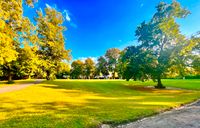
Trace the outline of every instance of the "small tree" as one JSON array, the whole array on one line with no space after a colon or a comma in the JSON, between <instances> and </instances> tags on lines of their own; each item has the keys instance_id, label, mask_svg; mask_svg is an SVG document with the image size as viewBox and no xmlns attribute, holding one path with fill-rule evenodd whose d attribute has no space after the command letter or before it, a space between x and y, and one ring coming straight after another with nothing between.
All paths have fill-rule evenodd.
<instances>
[{"instance_id":1,"label":"small tree","mask_svg":"<svg viewBox=\"0 0 200 128\"><path fill-rule=\"evenodd\" d=\"M73 79L77 79L82 78L82 77L84 74L84 63L80 60L75 60L77 61L73 61L71 65L71 76Z\"/></svg>"},{"instance_id":2,"label":"small tree","mask_svg":"<svg viewBox=\"0 0 200 128\"><path fill-rule=\"evenodd\" d=\"M70 65L69 64L65 62L61 62L59 65L58 67L57 65L57 72L56 77L59 78L67 78L68 75L69 77L70 73Z\"/></svg>"},{"instance_id":3,"label":"small tree","mask_svg":"<svg viewBox=\"0 0 200 128\"><path fill-rule=\"evenodd\" d=\"M94 75L93 76L95 69L95 63L91 58L87 58L85 61L84 66L85 64L84 68L85 66L85 74L87 79L89 79L93 77Z\"/></svg>"},{"instance_id":4,"label":"small tree","mask_svg":"<svg viewBox=\"0 0 200 128\"><path fill-rule=\"evenodd\" d=\"M116 48L110 48L112 49L108 49L106 52L105 56L108 62L108 67L110 72L111 70L112 74L113 79L115 79L115 74L117 70L117 67L118 59L120 55L120 50Z\"/></svg>"},{"instance_id":5,"label":"small tree","mask_svg":"<svg viewBox=\"0 0 200 128\"><path fill-rule=\"evenodd\" d=\"M103 76L109 75L109 71L107 61L105 57L104 56L100 56L97 61L97 66L96 64L97 71L96 69L96 74L99 74L99 76L102 72Z\"/></svg>"}]
</instances>

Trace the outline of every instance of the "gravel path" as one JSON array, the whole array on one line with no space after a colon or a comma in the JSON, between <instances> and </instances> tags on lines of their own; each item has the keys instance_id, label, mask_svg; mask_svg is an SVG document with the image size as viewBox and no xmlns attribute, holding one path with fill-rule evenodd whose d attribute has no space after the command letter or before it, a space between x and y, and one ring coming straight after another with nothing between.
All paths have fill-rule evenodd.
<instances>
[{"instance_id":1,"label":"gravel path","mask_svg":"<svg viewBox=\"0 0 200 128\"><path fill-rule=\"evenodd\" d=\"M122 125L115 128L200 128L200 100L199 100L194 103L184 106L180 108L165 112L152 117L147 118L131 123L124 125Z\"/></svg>"},{"instance_id":2,"label":"gravel path","mask_svg":"<svg viewBox=\"0 0 200 128\"><path fill-rule=\"evenodd\" d=\"M0 94L4 93L9 92L20 90L29 86L40 83L41 82L43 81L41 80L37 80L34 82L22 84L19 84L11 86L7 86L7 87L0 88Z\"/></svg>"}]
</instances>

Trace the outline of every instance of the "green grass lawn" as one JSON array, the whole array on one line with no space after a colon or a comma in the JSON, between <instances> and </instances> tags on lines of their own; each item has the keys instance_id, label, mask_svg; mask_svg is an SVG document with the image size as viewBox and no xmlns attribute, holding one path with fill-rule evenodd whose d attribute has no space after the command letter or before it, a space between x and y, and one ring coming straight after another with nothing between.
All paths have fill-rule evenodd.
<instances>
[{"instance_id":1,"label":"green grass lawn","mask_svg":"<svg viewBox=\"0 0 200 128\"><path fill-rule=\"evenodd\" d=\"M18 91L0 94L0 128L8 128L12 127L17 128L83 128L96 127L103 123L116 124L128 122L147 116L151 115L170 108L179 106L182 104L191 102L200 97L200 92L193 90L159 90L146 87L142 85L152 85L156 83L148 82L145 83L132 81L128 82L120 80L57 80L55 81L47 81L37 85L31 86L22 90ZM199 90L199 80L164 80L163 82L168 86L195 89Z\"/></svg>"},{"instance_id":2,"label":"green grass lawn","mask_svg":"<svg viewBox=\"0 0 200 128\"><path fill-rule=\"evenodd\" d=\"M184 79L186 80L178 79L166 79L162 80L163 85L167 87L182 88L182 89L195 90L200 90L200 79ZM135 81L134 84L136 85L140 85L155 86L156 84L156 83L152 81L140 82L142 81Z\"/></svg>"}]
</instances>

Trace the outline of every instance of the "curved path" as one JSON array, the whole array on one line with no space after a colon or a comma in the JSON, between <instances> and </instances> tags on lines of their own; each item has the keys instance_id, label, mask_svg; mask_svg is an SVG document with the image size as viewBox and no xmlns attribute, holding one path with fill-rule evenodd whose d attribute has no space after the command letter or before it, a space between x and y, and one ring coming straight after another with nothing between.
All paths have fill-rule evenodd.
<instances>
[{"instance_id":1,"label":"curved path","mask_svg":"<svg viewBox=\"0 0 200 128\"><path fill-rule=\"evenodd\" d=\"M180 108L165 112L152 117L147 118L131 123L124 125L118 126L115 128L200 128L200 100L197 101L191 104L184 106Z\"/></svg>"},{"instance_id":2,"label":"curved path","mask_svg":"<svg viewBox=\"0 0 200 128\"><path fill-rule=\"evenodd\" d=\"M32 85L37 84L43 81L44 80L38 80L40 79L37 80L34 82L27 83L23 84L19 84L11 86L7 86L7 87L0 88L0 94L4 93L9 92L20 90L27 87Z\"/></svg>"}]
</instances>

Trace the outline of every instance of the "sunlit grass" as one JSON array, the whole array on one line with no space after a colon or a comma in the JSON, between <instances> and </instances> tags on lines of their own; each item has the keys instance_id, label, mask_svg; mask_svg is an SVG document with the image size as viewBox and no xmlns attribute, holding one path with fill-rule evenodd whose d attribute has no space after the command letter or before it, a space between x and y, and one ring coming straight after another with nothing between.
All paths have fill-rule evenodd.
<instances>
[{"instance_id":1,"label":"sunlit grass","mask_svg":"<svg viewBox=\"0 0 200 128\"><path fill-rule=\"evenodd\" d=\"M200 79L184 79L186 80L180 79L166 79L162 80L163 85L167 87L172 87L185 89L194 90L200 90ZM142 81L135 81L137 82L133 82L137 85L143 85L152 86L156 85L156 83L152 81L140 82Z\"/></svg>"},{"instance_id":2,"label":"sunlit grass","mask_svg":"<svg viewBox=\"0 0 200 128\"><path fill-rule=\"evenodd\" d=\"M134 82L132 81L128 82L120 80L55 80L41 83L43 84L31 86L22 90L8 93L0 94L0 98L1 102L0 107L0 127L5 128L11 127L22 128L48 127L53 128L57 127L61 128L66 127L73 128L92 127L96 127L102 123L106 123L117 124L135 120L142 117L151 115L163 110L181 105L181 104L190 102L200 97L200 93L197 91L175 90L159 90L151 88L147 88L143 85L138 86L140 82Z\"/></svg>"}]
</instances>

